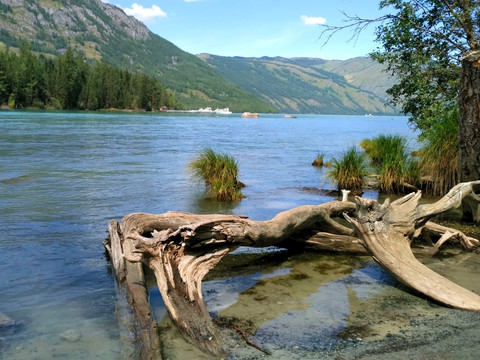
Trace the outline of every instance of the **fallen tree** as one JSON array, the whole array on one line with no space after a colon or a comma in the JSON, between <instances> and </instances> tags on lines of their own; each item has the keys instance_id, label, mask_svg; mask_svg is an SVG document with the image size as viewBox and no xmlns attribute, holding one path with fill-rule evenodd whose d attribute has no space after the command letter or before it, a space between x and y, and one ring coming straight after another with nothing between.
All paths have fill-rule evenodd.
<instances>
[{"instance_id":1,"label":"fallen tree","mask_svg":"<svg viewBox=\"0 0 480 360\"><path fill-rule=\"evenodd\" d=\"M105 245L111 257L117 280L120 284L127 283L126 288L135 293L137 299L130 302L140 320L140 331L144 344L152 349L143 349L145 358L159 358L158 330L145 301L147 292L138 289L143 283L142 263L152 269L169 315L187 339L206 352L217 356L223 352L217 329L209 314L202 297L201 288L202 279L223 257L240 246L259 247L275 246L289 248L309 247L325 251L358 252L366 249L379 264L401 282L445 305L469 310L480 311L480 297L435 273L416 260L410 246L412 240L427 230L440 236L441 242L454 237L466 248L472 251L480 245L479 241L451 228L439 226L428 220L439 214L453 209L466 208L468 213L475 221L479 221L480 199L477 194L480 189L480 181L458 184L444 197L434 204L420 205L421 192L413 193L391 203L387 200L382 206L373 200L356 197L355 202L343 201L333 201L319 205L301 206L281 213L267 221L253 221L244 216L224 215L201 215L178 212L169 212L157 215L141 213L135 213L125 216L119 225L115 220L110 221ZM353 229L341 224L338 219L344 216L353 225Z\"/></svg>"}]
</instances>

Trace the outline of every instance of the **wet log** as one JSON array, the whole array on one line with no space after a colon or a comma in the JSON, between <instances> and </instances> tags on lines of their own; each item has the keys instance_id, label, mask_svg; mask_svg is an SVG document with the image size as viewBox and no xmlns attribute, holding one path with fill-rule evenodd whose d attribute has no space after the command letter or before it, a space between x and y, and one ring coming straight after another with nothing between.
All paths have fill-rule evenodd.
<instances>
[{"instance_id":1,"label":"wet log","mask_svg":"<svg viewBox=\"0 0 480 360\"><path fill-rule=\"evenodd\" d=\"M105 241L104 244L110 256L117 287L117 319L118 319L121 337L121 358L126 359L137 358L141 359L156 360L161 359L161 347L157 323L153 317L152 311L148 299L148 291L145 285L145 279L141 263L126 261L126 258L131 257L132 249L132 244L123 241L119 225L115 220L111 220L108 227L108 231L109 235Z\"/></svg>"},{"instance_id":2,"label":"wet log","mask_svg":"<svg viewBox=\"0 0 480 360\"><path fill-rule=\"evenodd\" d=\"M373 258L386 270L402 283L440 303L451 307L476 311L480 311L480 296L464 288L441 276L419 262L413 254L410 246L411 240L417 229L425 225L430 218L440 213L462 205L464 198L470 199L474 189L480 182L458 184L445 197L433 204L419 205L421 192L413 193L391 203L387 200L381 205L376 201L357 197L355 201L357 205L357 213L355 218L346 215L347 220L355 227L357 235Z\"/></svg>"}]
</instances>

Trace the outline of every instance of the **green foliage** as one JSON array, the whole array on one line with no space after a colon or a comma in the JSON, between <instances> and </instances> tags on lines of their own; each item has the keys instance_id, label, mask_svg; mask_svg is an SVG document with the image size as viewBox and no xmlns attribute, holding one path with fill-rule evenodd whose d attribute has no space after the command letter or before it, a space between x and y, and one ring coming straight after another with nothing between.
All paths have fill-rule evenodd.
<instances>
[{"instance_id":1,"label":"green foliage","mask_svg":"<svg viewBox=\"0 0 480 360\"><path fill-rule=\"evenodd\" d=\"M11 13L12 11L11 6L7 4L4 4L0 2L0 14L2 14Z\"/></svg>"},{"instance_id":2,"label":"green foliage","mask_svg":"<svg viewBox=\"0 0 480 360\"><path fill-rule=\"evenodd\" d=\"M444 104L455 103L459 88L461 54L478 41L479 8L477 1L465 0L451 2L431 0L416 1L398 0L382 0L379 8L393 9L394 14L386 17L381 25L376 28L377 39L384 48L372 54L373 58L386 65L389 71L397 77L398 83L388 91L394 103L400 105L405 114L411 114L411 121L423 132L429 129L441 113Z\"/></svg>"},{"instance_id":3,"label":"green foliage","mask_svg":"<svg viewBox=\"0 0 480 360\"><path fill-rule=\"evenodd\" d=\"M14 47L18 47L20 43L20 40L16 37L11 35L8 31L4 29L0 29L0 41L4 43L8 46Z\"/></svg>"},{"instance_id":4,"label":"green foliage","mask_svg":"<svg viewBox=\"0 0 480 360\"><path fill-rule=\"evenodd\" d=\"M338 190L346 189L355 192L360 192L364 184L364 178L367 174L367 168L364 155L358 151L355 146L353 146L345 151L339 159L334 158L332 161L332 167L327 171L327 176L334 181L337 185Z\"/></svg>"},{"instance_id":5,"label":"green foliage","mask_svg":"<svg viewBox=\"0 0 480 360\"><path fill-rule=\"evenodd\" d=\"M477 180L479 176L480 160L478 156L480 144L476 139L480 130L478 119L478 96L474 95L480 86L477 65L479 58L478 51L480 47L480 3L476 0L441 1L433 0L409 1L405 0L382 0L379 7L391 10L391 14L384 16L383 21L377 29L377 38L384 48L374 53L373 57L387 65L388 69L397 76L400 82L389 90L394 102L400 104L404 112L411 114L411 120L422 133L423 139L432 127L445 116L445 110L454 107L458 102L459 110L459 160L459 181Z\"/></svg>"},{"instance_id":6,"label":"green foliage","mask_svg":"<svg viewBox=\"0 0 480 360\"><path fill-rule=\"evenodd\" d=\"M106 109L110 108L156 110L164 106L171 108L178 108L182 105L157 80L140 73L135 74L111 66L105 63L94 62L92 66L80 56L76 55L68 48L65 54L53 59L34 55L31 45L23 44L18 55L9 51L0 53L0 104L7 104L12 108L84 109L93 110Z\"/></svg>"},{"instance_id":7,"label":"green foliage","mask_svg":"<svg viewBox=\"0 0 480 360\"><path fill-rule=\"evenodd\" d=\"M444 196L459 180L457 168L458 138L458 107L452 106L443 108L442 114L438 118L422 135L423 146L414 156L408 153L406 145L406 139L400 136L381 135L372 139L364 139L360 145L370 159L372 166L379 175L379 185L380 191L388 193L405 193L404 183L415 185L421 185L425 192L434 196Z\"/></svg>"},{"instance_id":8,"label":"green foliage","mask_svg":"<svg viewBox=\"0 0 480 360\"><path fill-rule=\"evenodd\" d=\"M407 151L406 138L398 135L380 135L372 139L364 139L360 144L371 161L373 167L379 175L379 185L380 191L387 193L401 193L405 192L404 183L418 183L418 173L415 160Z\"/></svg>"},{"instance_id":9,"label":"green foliage","mask_svg":"<svg viewBox=\"0 0 480 360\"><path fill-rule=\"evenodd\" d=\"M244 197L241 191L241 184L238 180L238 165L233 156L225 153L215 153L211 148L207 147L200 153L198 157L189 164L189 166L195 177L203 180L209 189L207 193L207 197L211 197L218 200L231 201L238 201Z\"/></svg>"},{"instance_id":10,"label":"green foliage","mask_svg":"<svg viewBox=\"0 0 480 360\"><path fill-rule=\"evenodd\" d=\"M436 196L442 196L448 192L452 187L458 183L459 179L457 168L458 140L458 110L455 106L450 108L446 108L444 112L428 131L424 132L424 145L419 154L420 159L419 166L421 174L431 181L431 187L427 190Z\"/></svg>"}]
</instances>

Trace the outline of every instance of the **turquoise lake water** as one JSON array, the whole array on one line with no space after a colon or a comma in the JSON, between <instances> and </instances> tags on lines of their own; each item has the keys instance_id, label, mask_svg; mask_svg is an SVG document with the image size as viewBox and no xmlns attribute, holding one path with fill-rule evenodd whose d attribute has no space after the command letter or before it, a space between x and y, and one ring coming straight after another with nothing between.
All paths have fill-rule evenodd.
<instances>
[{"instance_id":1,"label":"turquoise lake water","mask_svg":"<svg viewBox=\"0 0 480 360\"><path fill-rule=\"evenodd\" d=\"M241 119L238 113L223 117L113 113L81 113L13 112L0 112L0 213L2 228L0 234L0 312L12 319L13 325L0 329L0 359L118 359L120 350L119 331L115 315L115 287L102 243L109 220L120 218L131 212L161 213L172 210L200 213L228 213L246 215L255 220L269 219L279 212L301 205L322 203L334 199L315 190L333 188L320 171L310 165L320 151L328 159L365 139L381 134L405 134L415 145L415 136L405 117L301 115L292 120L276 115L263 115L258 119ZM274 345L283 340L287 352L296 346L317 341L324 348L337 341L337 334L344 329L349 311L348 301L344 300L339 306L323 310L334 314L333 318L319 315L323 322L335 321L327 330L304 319L314 315L305 313L295 316L297 323L289 322L285 315L299 309L287 309L263 324L256 335L258 341ZM246 198L239 203L227 204L204 199L204 185L193 180L186 166L207 145L216 151L227 152L237 158ZM207 305L214 313L236 304L239 294L263 279L289 274L291 265L280 265L269 274L256 273L236 283L231 279L205 283ZM349 275L351 280L375 286L391 286L391 279L372 263L364 259L348 265L360 270ZM346 288L336 281L320 285L327 292L318 292L319 284L312 281L311 289L305 290L307 309L326 302L332 293L346 300ZM298 327L298 320L323 336L322 341L299 331L296 338L283 339L279 329L291 323ZM160 297L151 296L157 317L163 316ZM372 191L363 195L375 198L377 194ZM307 346L304 351L318 351L314 348ZM295 266L309 263L298 260Z\"/></svg>"}]
</instances>

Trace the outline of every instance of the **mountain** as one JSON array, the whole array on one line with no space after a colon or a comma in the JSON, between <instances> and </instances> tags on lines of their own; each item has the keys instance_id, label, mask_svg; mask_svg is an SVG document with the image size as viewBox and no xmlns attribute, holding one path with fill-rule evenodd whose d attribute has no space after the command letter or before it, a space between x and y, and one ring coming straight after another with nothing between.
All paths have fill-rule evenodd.
<instances>
[{"instance_id":1,"label":"mountain","mask_svg":"<svg viewBox=\"0 0 480 360\"><path fill-rule=\"evenodd\" d=\"M258 58L224 57L207 54L197 55L229 81L250 92L275 107L279 112L290 113L367 114L393 114L398 113L397 109L389 105L385 105L387 101L386 90L394 84L395 79L384 72L381 65L367 57L357 58L344 61L333 61L314 58L298 58L266 57Z\"/></svg>"},{"instance_id":2,"label":"mountain","mask_svg":"<svg viewBox=\"0 0 480 360\"><path fill-rule=\"evenodd\" d=\"M32 44L33 50L39 53L54 55L64 53L67 47L84 54L88 59L105 61L114 66L132 71L139 71L159 79L163 86L173 91L175 96L188 108L197 108L206 106L223 108L230 107L232 111L275 112L274 108L246 91L227 81L199 58L183 51L170 42L151 32L140 22L117 7L97 0L0 0L0 49L20 47L22 41Z\"/></svg>"},{"instance_id":3,"label":"mountain","mask_svg":"<svg viewBox=\"0 0 480 360\"><path fill-rule=\"evenodd\" d=\"M382 72L382 67L368 58L358 58L345 61L329 61L312 58L256 58L224 57L204 54L196 56L183 51L170 42L150 32L146 26L131 16L127 16L119 7L96 0L0 0L0 51L8 48L15 52L24 41L31 44L35 52L51 56L62 54L69 48L91 60L101 60L119 68L147 74L158 79L163 86L171 90L179 101L187 108L193 109L201 107L223 108L228 107L235 112L251 111L257 112L314 113L345 114L396 114L396 108L385 106L386 98L385 90L393 84L393 79Z\"/></svg>"}]
</instances>

